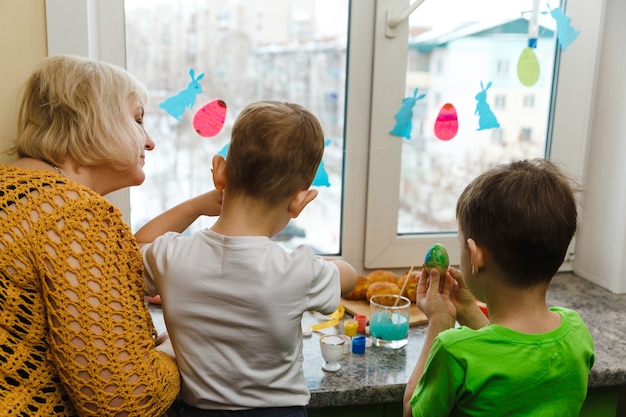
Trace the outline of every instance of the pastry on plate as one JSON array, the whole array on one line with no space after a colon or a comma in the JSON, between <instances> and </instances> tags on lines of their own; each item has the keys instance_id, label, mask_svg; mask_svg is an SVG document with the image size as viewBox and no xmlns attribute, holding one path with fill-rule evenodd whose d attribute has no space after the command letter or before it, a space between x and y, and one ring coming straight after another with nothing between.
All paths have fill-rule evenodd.
<instances>
[{"instance_id":1,"label":"pastry on plate","mask_svg":"<svg viewBox=\"0 0 626 417\"><path fill-rule=\"evenodd\" d=\"M391 271L385 270L374 270L368 274L369 281L370 283L379 282L389 282L397 284L399 276Z\"/></svg>"},{"instance_id":2,"label":"pastry on plate","mask_svg":"<svg viewBox=\"0 0 626 417\"><path fill-rule=\"evenodd\" d=\"M400 287L396 283L384 281L380 281L376 282L371 282L369 286L366 294L366 298L368 303L373 295L385 294L398 295L400 294Z\"/></svg>"},{"instance_id":3,"label":"pastry on plate","mask_svg":"<svg viewBox=\"0 0 626 417\"><path fill-rule=\"evenodd\" d=\"M352 292L342 298L349 300L365 300L367 291L370 283L368 277L360 275L358 275L356 284Z\"/></svg>"},{"instance_id":4,"label":"pastry on plate","mask_svg":"<svg viewBox=\"0 0 626 417\"><path fill-rule=\"evenodd\" d=\"M408 282L405 286L403 293L400 294L410 299L412 303L416 303L416 295L418 279L418 272L412 272ZM406 272L398 279L398 287L402 288L407 277L408 272Z\"/></svg>"}]
</instances>

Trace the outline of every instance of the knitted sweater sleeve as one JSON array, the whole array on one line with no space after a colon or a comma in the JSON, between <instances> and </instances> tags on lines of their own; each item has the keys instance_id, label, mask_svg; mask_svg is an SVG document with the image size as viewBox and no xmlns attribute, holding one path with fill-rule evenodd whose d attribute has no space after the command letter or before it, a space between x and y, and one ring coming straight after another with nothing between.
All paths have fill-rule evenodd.
<instances>
[{"instance_id":1,"label":"knitted sweater sleeve","mask_svg":"<svg viewBox=\"0 0 626 417\"><path fill-rule=\"evenodd\" d=\"M123 221L120 211L100 196L87 193L83 190L67 190L56 195L43 209L48 212L47 220L38 224L42 241L33 245L40 273L43 299L46 307L49 332L48 339L51 357L62 383L80 416L157 416L166 411L179 391L179 376L175 362L163 353L155 350L154 338L156 334L144 297L143 269L140 253L130 229Z\"/></svg>"}]
</instances>

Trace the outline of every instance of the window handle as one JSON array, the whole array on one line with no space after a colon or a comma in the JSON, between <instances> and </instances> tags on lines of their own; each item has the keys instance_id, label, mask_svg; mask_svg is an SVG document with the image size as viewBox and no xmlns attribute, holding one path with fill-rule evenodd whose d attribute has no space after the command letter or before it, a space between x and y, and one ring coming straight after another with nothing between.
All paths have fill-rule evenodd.
<instances>
[{"instance_id":1,"label":"window handle","mask_svg":"<svg viewBox=\"0 0 626 417\"><path fill-rule=\"evenodd\" d=\"M386 13L386 29L385 33L387 37L394 38L397 34L397 29L404 21L408 20L409 16L426 0L415 0L408 8L401 13L399 13L394 9L388 9Z\"/></svg>"}]
</instances>

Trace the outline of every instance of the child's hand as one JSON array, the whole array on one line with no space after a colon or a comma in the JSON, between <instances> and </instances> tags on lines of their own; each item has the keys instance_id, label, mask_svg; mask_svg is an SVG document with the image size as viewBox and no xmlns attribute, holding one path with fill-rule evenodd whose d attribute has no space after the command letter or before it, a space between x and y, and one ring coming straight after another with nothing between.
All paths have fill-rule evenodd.
<instances>
[{"instance_id":1,"label":"child's hand","mask_svg":"<svg viewBox=\"0 0 626 417\"><path fill-rule=\"evenodd\" d=\"M461 325L467 326L475 329L483 327L488 324L488 321L475 302L475 298L467 286L463 279L461 272L457 269L450 267L447 272L446 276L450 276L453 282L453 288L451 294L451 301L455 307L456 311L456 318Z\"/></svg>"},{"instance_id":2,"label":"child's hand","mask_svg":"<svg viewBox=\"0 0 626 417\"><path fill-rule=\"evenodd\" d=\"M457 314L462 314L464 310L471 306L475 305L475 298L469 289L464 281L460 270L450 267L447 272L455 282L453 288L452 297L451 299L455 306L457 310Z\"/></svg>"},{"instance_id":3,"label":"child's hand","mask_svg":"<svg viewBox=\"0 0 626 417\"><path fill-rule=\"evenodd\" d=\"M455 282L449 274L445 275L442 280L436 268L432 268L429 275L423 267L417 284L416 303L422 312L428 317L429 321L436 319L443 321L447 323L451 323L450 328L454 325L457 313L455 305L452 301L451 296Z\"/></svg>"}]
</instances>

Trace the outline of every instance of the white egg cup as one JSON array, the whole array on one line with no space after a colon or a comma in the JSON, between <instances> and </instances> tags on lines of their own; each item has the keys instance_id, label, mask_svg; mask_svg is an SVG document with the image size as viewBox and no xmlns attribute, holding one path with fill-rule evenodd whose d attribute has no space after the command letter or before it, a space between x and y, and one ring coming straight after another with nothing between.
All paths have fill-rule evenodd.
<instances>
[{"instance_id":1,"label":"white egg cup","mask_svg":"<svg viewBox=\"0 0 626 417\"><path fill-rule=\"evenodd\" d=\"M322 369L329 372L337 372L341 367L339 360L342 356L345 342L340 336L334 335L325 335L320 338L320 349L325 362L322 365Z\"/></svg>"}]
</instances>

